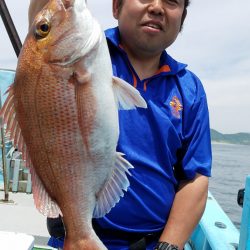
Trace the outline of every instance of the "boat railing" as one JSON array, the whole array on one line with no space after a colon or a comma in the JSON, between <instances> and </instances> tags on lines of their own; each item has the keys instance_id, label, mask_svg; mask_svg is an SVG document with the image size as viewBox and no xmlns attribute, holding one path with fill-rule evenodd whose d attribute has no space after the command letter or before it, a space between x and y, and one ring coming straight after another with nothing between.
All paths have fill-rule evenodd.
<instances>
[{"instance_id":1,"label":"boat railing","mask_svg":"<svg viewBox=\"0 0 250 250\"><path fill-rule=\"evenodd\" d=\"M210 192L208 194L208 198L205 211L198 225L194 231L188 243L184 250L198 249L207 250L250 250L250 174L246 179L245 190L243 200L243 206L241 222L240 230L239 231L220 206L216 200Z\"/></svg>"},{"instance_id":2,"label":"boat railing","mask_svg":"<svg viewBox=\"0 0 250 250\"><path fill-rule=\"evenodd\" d=\"M244 195L243 208L241 220L240 234L239 249L240 250L250 250L250 174L246 179L245 190Z\"/></svg>"}]
</instances>

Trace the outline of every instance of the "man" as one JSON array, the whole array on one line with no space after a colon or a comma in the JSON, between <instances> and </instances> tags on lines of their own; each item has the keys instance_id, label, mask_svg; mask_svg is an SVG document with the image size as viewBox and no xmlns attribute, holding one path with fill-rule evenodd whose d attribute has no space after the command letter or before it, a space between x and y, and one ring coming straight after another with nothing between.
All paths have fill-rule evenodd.
<instances>
[{"instance_id":1,"label":"man","mask_svg":"<svg viewBox=\"0 0 250 250\"><path fill-rule=\"evenodd\" d=\"M211 173L211 149L208 114L206 96L202 85L197 77L186 69L186 65L179 63L169 56L165 50L175 41L181 29L187 13L188 0L113 0L113 15L118 21L118 28L107 30L106 34L112 61L114 75L124 79L138 89L147 102L148 106L147 110L120 111L119 115L120 123L120 136L117 150L124 153L129 162L135 167L131 172L129 190L116 206L103 218L93 221L93 225L97 233L108 249L182 249L187 241L202 215L206 203L208 187L208 178ZM30 24L37 12L48 1L44 0L31 0L29 12Z\"/></svg>"}]
</instances>

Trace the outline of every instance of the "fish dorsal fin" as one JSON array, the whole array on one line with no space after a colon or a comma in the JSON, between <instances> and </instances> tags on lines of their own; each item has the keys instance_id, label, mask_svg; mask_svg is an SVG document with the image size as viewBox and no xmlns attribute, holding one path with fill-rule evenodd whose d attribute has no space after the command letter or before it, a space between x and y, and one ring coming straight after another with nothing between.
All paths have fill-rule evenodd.
<instances>
[{"instance_id":1,"label":"fish dorsal fin","mask_svg":"<svg viewBox=\"0 0 250 250\"><path fill-rule=\"evenodd\" d=\"M128 191L127 190L129 186L129 181L127 177L126 173L130 175L129 169L134 167L128 162L128 161L123 158L123 154L117 152L116 155L115 167L112 174L110 179L109 180L105 185L99 194L97 201L96 207L95 207L93 215L94 218L98 218L102 217L111 210L120 199L119 198L124 196L124 191Z\"/></svg>"},{"instance_id":2,"label":"fish dorsal fin","mask_svg":"<svg viewBox=\"0 0 250 250\"><path fill-rule=\"evenodd\" d=\"M122 109L128 110L129 109L134 109L137 107L146 108L147 106L146 102L145 101L140 94L138 90L137 90L132 86L128 83L121 79L117 77L113 77L113 89L116 100L119 108Z\"/></svg>"},{"instance_id":3,"label":"fish dorsal fin","mask_svg":"<svg viewBox=\"0 0 250 250\"><path fill-rule=\"evenodd\" d=\"M7 91L8 95L4 104L0 112L0 117L2 117L3 121L2 125L7 123L6 129L6 133L10 133L10 140L12 140L15 148L18 148L18 151L22 153L22 159L27 162L25 163L26 167L30 169L30 171L32 178L32 191L36 208L43 214L49 217L58 217L61 212L57 204L51 198L45 189L45 188L32 165L30 157L24 140L21 131L20 127L16 118L16 114L14 102L14 96L13 85L11 85Z\"/></svg>"}]
</instances>

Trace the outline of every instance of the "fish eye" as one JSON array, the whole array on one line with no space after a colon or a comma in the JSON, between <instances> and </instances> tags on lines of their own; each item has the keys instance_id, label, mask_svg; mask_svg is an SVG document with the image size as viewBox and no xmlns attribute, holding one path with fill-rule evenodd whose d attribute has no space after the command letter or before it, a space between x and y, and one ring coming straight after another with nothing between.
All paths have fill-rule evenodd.
<instances>
[{"instance_id":1,"label":"fish eye","mask_svg":"<svg viewBox=\"0 0 250 250\"><path fill-rule=\"evenodd\" d=\"M50 27L50 23L46 20L44 20L40 22L36 25L35 33L35 37L38 39L42 39L44 38L49 34L51 26Z\"/></svg>"}]
</instances>

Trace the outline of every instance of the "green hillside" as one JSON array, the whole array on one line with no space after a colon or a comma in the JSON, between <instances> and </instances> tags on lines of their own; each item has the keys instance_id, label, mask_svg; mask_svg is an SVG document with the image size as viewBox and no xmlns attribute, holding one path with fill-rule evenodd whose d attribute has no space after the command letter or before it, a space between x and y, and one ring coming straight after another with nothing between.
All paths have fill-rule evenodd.
<instances>
[{"instance_id":1,"label":"green hillside","mask_svg":"<svg viewBox=\"0 0 250 250\"><path fill-rule=\"evenodd\" d=\"M234 144L250 145L250 133L245 133L227 134L223 134L213 129L211 129L211 138L213 142L229 143Z\"/></svg>"}]
</instances>

